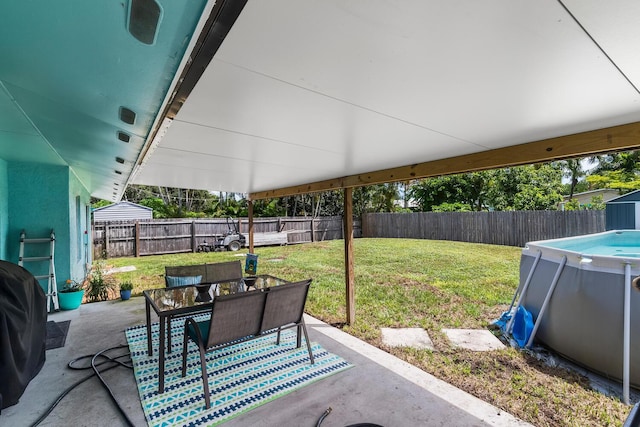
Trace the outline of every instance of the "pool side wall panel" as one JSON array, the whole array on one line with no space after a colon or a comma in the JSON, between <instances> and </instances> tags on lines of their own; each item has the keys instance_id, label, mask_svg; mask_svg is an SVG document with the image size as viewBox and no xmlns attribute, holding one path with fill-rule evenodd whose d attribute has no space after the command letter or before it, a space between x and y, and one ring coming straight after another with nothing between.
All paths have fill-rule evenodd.
<instances>
[{"instance_id":1,"label":"pool side wall panel","mask_svg":"<svg viewBox=\"0 0 640 427\"><path fill-rule=\"evenodd\" d=\"M623 350L624 263L620 262L620 273L609 271L601 271L569 261L562 271L535 338L535 342L544 345L575 362L610 378L622 380ZM543 249L543 254L521 303L537 319L544 301L562 257L553 254L551 259L546 259ZM631 321L630 382L635 388L640 388L640 330L640 292L633 287L631 294ZM529 253L525 249L521 258L520 273L520 289L526 279L533 263L536 251ZM638 270L632 273L632 279L638 275Z\"/></svg>"}]
</instances>

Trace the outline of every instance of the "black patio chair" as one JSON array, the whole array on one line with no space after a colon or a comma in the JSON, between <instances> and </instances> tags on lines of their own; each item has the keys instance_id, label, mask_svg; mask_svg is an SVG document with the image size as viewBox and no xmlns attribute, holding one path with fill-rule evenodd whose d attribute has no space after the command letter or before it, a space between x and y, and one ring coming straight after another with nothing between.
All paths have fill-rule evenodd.
<instances>
[{"instance_id":1,"label":"black patio chair","mask_svg":"<svg viewBox=\"0 0 640 427\"><path fill-rule=\"evenodd\" d=\"M272 332L275 328L277 331L277 344L280 344L280 330L297 327L297 340L296 349L301 346L301 331L304 335L311 362L312 365L314 361L303 315L308 292L312 279L307 280L283 285L275 287L269 288L267 292L267 298L261 328L261 334Z\"/></svg>"},{"instance_id":2,"label":"black patio chair","mask_svg":"<svg viewBox=\"0 0 640 427\"><path fill-rule=\"evenodd\" d=\"M165 266L165 286L169 287L191 285L199 284L206 276L205 265L201 264L199 265L173 266Z\"/></svg>"},{"instance_id":3,"label":"black patio chair","mask_svg":"<svg viewBox=\"0 0 640 427\"><path fill-rule=\"evenodd\" d=\"M174 280L180 285L197 285L204 282L205 283L222 282L230 280L242 278L243 274L241 261L237 260L225 262L210 263L199 265L175 266L165 266L165 285L170 288L170 281ZM167 318L167 339L169 352L171 350L171 339L172 317ZM199 312L193 312L186 315L190 317L208 311L208 308ZM215 284L214 292L219 285ZM174 318L181 318L186 316L177 316ZM205 292L204 296L209 297ZM181 283L180 279L185 279Z\"/></svg>"},{"instance_id":4,"label":"black patio chair","mask_svg":"<svg viewBox=\"0 0 640 427\"><path fill-rule=\"evenodd\" d=\"M303 317L306 300L311 279L303 281L287 284L259 291L220 296L214 299L210 320L198 322L191 318L187 319L185 323L182 362L182 377L186 376L186 363L189 339L194 341L199 348L205 405L206 409L210 408L210 395L205 353L220 349L269 334L277 333L276 345L280 343L280 334L281 330L297 326L297 349L301 346L301 332L304 334L311 364L315 363Z\"/></svg>"},{"instance_id":5,"label":"black patio chair","mask_svg":"<svg viewBox=\"0 0 640 427\"><path fill-rule=\"evenodd\" d=\"M209 263L205 264L206 276L208 281L213 282L221 282L234 279L238 279L243 277L242 264L240 260L223 262L213 263Z\"/></svg>"}]
</instances>

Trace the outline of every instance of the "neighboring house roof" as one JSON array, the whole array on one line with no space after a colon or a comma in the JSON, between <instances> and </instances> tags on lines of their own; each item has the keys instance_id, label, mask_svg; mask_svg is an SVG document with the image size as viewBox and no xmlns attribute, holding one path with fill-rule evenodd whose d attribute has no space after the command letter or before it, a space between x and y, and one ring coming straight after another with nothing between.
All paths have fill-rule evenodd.
<instances>
[{"instance_id":1,"label":"neighboring house roof","mask_svg":"<svg viewBox=\"0 0 640 427\"><path fill-rule=\"evenodd\" d=\"M602 196L604 202L617 198L620 195L618 190L612 189L599 189L578 193L573 194L573 199L577 199L579 203L590 202L594 196ZM568 195L563 196L563 203L567 203L570 199Z\"/></svg>"},{"instance_id":2,"label":"neighboring house roof","mask_svg":"<svg viewBox=\"0 0 640 427\"><path fill-rule=\"evenodd\" d=\"M94 209L93 212L94 221L112 221L138 219L151 219L153 216L153 209L151 208L126 201L121 202Z\"/></svg>"},{"instance_id":3,"label":"neighboring house roof","mask_svg":"<svg viewBox=\"0 0 640 427\"><path fill-rule=\"evenodd\" d=\"M130 207L139 208L144 210L153 211L153 209L152 208L137 204L132 202L126 201L120 201L122 202L115 203L105 206L94 209L93 212L104 210L110 210L116 208Z\"/></svg>"}]
</instances>

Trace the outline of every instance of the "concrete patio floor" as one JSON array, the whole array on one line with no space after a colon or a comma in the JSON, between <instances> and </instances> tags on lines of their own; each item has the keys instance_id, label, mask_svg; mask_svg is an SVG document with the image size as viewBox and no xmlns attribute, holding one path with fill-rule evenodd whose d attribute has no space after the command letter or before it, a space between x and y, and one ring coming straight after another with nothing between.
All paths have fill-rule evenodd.
<instances>
[{"instance_id":1,"label":"concrete patio floor","mask_svg":"<svg viewBox=\"0 0 640 427\"><path fill-rule=\"evenodd\" d=\"M374 347L314 318L306 316L307 326L311 340L348 360L354 367L302 388L239 416L223 424L225 427L246 426L315 426L322 414L331 406L332 412L323 420L322 427L343 426L360 423L373 423L388 427L395 426L523 426L528 424ZM65 347L46 351L47 360L42 370L30 383L17 405L4 409L0 415L0 425L16 427L32 425L58 397L60 393L79 379L89 375L90 371L76 371L67 369L67 362L80 356L94 354L105 349L127 343L123 331L130 326L144 324L144 299L136 296L128 301L112 301L82 305L78 310L50 313L49 320L60 321L71 320ZM45 426L113 426L126 424L97 378L92 378L71 391L40 425ZM136 426L146 425L132 370L120 367L105 372L103 376L126 413Z\"/></svg>"}]
</instances>

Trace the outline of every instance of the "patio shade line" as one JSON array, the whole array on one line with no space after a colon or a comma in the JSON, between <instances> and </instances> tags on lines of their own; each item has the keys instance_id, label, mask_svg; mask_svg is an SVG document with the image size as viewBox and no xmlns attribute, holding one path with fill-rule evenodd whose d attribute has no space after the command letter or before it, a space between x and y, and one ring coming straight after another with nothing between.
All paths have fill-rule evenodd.
<instances>
[{"instance_id":1,"label":"patio shade line","mask_svg":"<svg viewBox=\"0 0 640 427\"><path fill-rule=\"evenodd\" d=\"M586 35L618 71L622 77L626 80L637 93L640 94L640 91L630 78L620 67L587 29L577 18L574 14L565 4L562 0L558 0L558 2L561 6Z\"/></svg>"},{"instance_id":2,"label":"patio shade line","mask_svg":"<svg viewBox=\"0 0 640 427\"><path fill-rule=\"evenodd\" d=\"M319 147L315 147L308 145L288 141L280 139L272 138L250 133L233 130L191 121L174 119L174 122L216 130L227 133L255 138L261 140L274 142L295 147L300 147L311 150L320 152L339 153L335 151L329 150ZM179 151L192 152L194 151L183 150Z\"/></svg>"},{"instance_id":3,"label":"patio shade line","mask_svg":"<svg viewBox=\"0 0 640 427\"><path fill-rule=\"evenodd\" d=\"M402 123L444 136L484 149L488 149L488 147L442 131L423 125L374 109L340 98L285 80L233 63L216 58L215 61L221 62L241 69L246 71L283 84L327 98L353 107L362 110Z\"/></svg>"},{"instance_id":4,"label":"patio shade line","mask_svg":"<svg viewBox=\"0 0 640 427\"><path fill-rule=\"evenodd\" d=\"M418 179L430 177L524 165L611 152L636 149L640 148L640 121L626 124L532 142L470 154L387 169L283 188L252 193L248 196L252 200L282 197L344 188Z\"/></svg>"},{"instance_id":5,"label":"patio shade line","mask_svg":"<svg viewBox=\"0 0 640 427\"><path fill-rule=\"evenodd\" d=\"M175 148L164 147L157 149L160 151L170 151L194 154L196 154L201 157L217 159L222 159L238 161L247 163L248 161L240 157L228 156L212 153L206 153L188 150L183 150ZM252 160L251 164L281 167L281 165L276 163L257 160ZM190 165L187 167L191 170L199 170L207 172L211 170ZM309 169L306 167L288 167L289 170L298 170L303 171ZM169 163L157 162L158 165L165 165L168 167L175 167L176 163Z\"/></svg>"}]
</instances>

